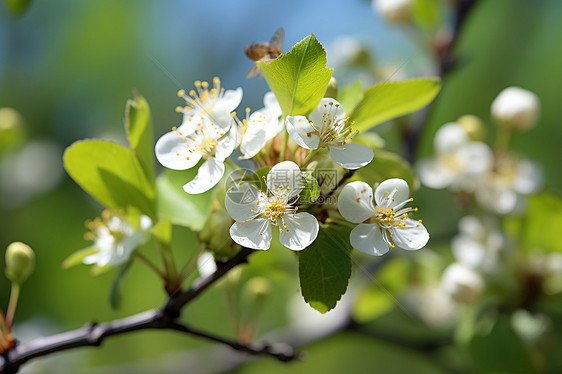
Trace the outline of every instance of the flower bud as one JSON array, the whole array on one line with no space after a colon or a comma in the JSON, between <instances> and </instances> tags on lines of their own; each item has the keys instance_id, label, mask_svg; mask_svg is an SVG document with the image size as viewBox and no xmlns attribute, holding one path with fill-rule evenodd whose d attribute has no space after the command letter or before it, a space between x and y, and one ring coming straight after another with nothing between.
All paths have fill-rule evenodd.
<instances>
[{"instance_id":1,"label":"flower bud","mask_svg":"<svg viewBox=\"0 0 562 374\"><path fill-rule=\"evenodd\" d=\"M338 92L338 84L335 78L332 76L327 87L324 97L335 98L337 98Z\"/></svg>"},{"instance_id":2,"label":"flower bud","mask_svg":"<svg viewBox=\"0 0 562 374\"><path fill-rule=\"evenodd\" d=\"M249 299L254 301L258 303L262 301L271 294L272 290L271 283L268 279L260 276L256 276L247 281L244 289L245 293Z\"/></svg>"},{"instance_id":3,"label":"flower bud","mask_svg":"<svg viewBox=\"0 0 562 374\"><path fill-rule=\"evenodd\" d=\"M479 117L472 115L464 115L459 118L456 122L464 129L471 141L483 141L485 137L486 133L485 127L484 127L483 123Z\"/></svg>"},{"instance_id":4,"label":"flower bud","mask_svg":"<svg viewBox=\"0 0 562 374\"><path fill-rule=\"evenodd\" d=\"M453 263L446 268L442 276L441 283L442 289L456 302L464 304L468 304L474 301L482 294L485 285L481 275L469 267L459 263Z\"/></svg>"},{"instance_id":5,"label":"flower bud","mask_svg":"<svg viewBox=\"0 0 562 374\"><path fill-rule=\"evenodd\" d=\"M387 22L395 24L401 24L406 22L410 19L412 4L412 0L373 0L372 5L373 9L383 17Z\"/></svg>"},{"instance_id":6,"label":"flower bud","mask_svg":"<svg viewBox=\"0 0 562 374\"><path fill-rule=\"evenodd\" d=\"M14 283L22 284L34 270L35 264L35 255L32 249L27 245L21 242L12 242L7 248L5 257L6 265L5 274Z\"/></svg>"},{"instance_id":7,"label":"flower bud","mask_svg":"<svg viewBox=\"0 0 562 374\"><path fill-rule=\"evenodd\" d=\"M504 126L516 131L522 131L530 129L537 123L540 109L540 102L538 96L527 90L517 87L508 87L501 92L492 103L491 110L492 116L499 125Z\"/></svg>"}]
</instances>

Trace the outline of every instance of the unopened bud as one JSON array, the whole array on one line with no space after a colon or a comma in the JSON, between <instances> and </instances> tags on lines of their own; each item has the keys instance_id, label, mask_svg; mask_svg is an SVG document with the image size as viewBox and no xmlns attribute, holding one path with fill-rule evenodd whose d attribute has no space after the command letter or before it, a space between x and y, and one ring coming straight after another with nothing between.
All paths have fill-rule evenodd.
<instances>
[{"instance_id":1,"label":"unopened bud","mask_svg":"<svg viewBox=\"0 0 562 374\"><path fill-rule=\"evenodd\" d=\"M493 118L499 125L504 126L516 131L525 131L535 126L538 120L540 109L540 101L537 95L530 91L517 87L508 87L501 92L492 103L491 110Z\"/></svg>"},{"instance_id":2,"label":"unopened bud","mask_svg":"<svg viewBox=\"0 0 562 374\"><path fill-rule=\"evenodd\" d=\"M383 17L387 22L395 24L401 24L406 22L410 19L411 13L412 4L412 0L373 0L372 3L373 9Z\"/></svg>"},{"instance_id":3,"label":"unopened bud","mask_svg":"<svg viewBox=\"0 0 562 374\"><path fill-rule=\"evenodd\" d=\"M21 242L12 242L7 248L5 257L6 265L5 274L13 283L22 284L34 270L35 266L35 255L32 249L27 245Z\"/></svg>"},{"instance_id":4,"label":"unopened bud","mask_svg":"<svg viewBox=\"0 0 562 374\"><path fill-rule=\"evenodd\" d=\"M459 303L466 304L472 303L474 301L482 294L485 285L481 275L469 267L459 263L453 263L446 268L442 276L441 283L442 289L454 300Z\"/></svg>"},{"instance_id":5,"label":"unopened bud","mask_svg":"<svg viewBox=\"0 0 562 374\"><path fill-rule=\"evenodd\" d=\"M338 94L338 84L335 78L332 76L327 87L324 97L332 98L336 99Z\"/></svg>"},{"instance_id":6,"label":"unopened bud","mask_svg":"<svg viewBox=\"0 0 562 374\"><path fill-rule=\"evenodd\" d=\"M471 141L483 141L485 137L486 131L483 123L479 117L472 115L465 115L460 117L456 122L464 129Z\"/></svg>"},{"instance_id":7,"label":"unopened bud","mask_svg":"<svg viewBox=\"0 0 562 374\"><path fill-rule=\"evenodd\" d=\"M269 280L265 278L260 276L256 276L247 281L245 285L245 292L249 298L249 299L254 301L259 302L263 301L266 297L270 295L272 290L271 284Z\"/></svg>"}]
</instances>

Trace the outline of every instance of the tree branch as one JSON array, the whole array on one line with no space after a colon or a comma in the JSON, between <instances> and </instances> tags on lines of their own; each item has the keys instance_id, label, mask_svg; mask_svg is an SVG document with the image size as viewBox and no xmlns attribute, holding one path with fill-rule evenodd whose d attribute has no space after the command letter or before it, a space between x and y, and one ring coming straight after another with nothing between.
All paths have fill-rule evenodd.
<instances>
[{"instance_id":1,"label":"tree branch","mask_svg":"<svg viewBox=\"0 0 562 374\"><path fill-rule=\"evenodd\" d=\"M161 310L151 310L118 320L99 324L95 323L89 324L82 328L64 333L37 339L27 344L17 345L6 353L0 358L0 373L10 374L16 373L23 364L32 359L53 353L86 346L100 346L105 338L131 332L150 329L164 329L177 331L227 345L236 350L255 355L264 355L272 357L284 362L299 359L300 355L287 345L281 344L256 346L244 344L189 327L176 321L180 315L182 308L198 296L205 290L237 265L247 262L247 258L254 250L247 248L243 248L238 254L228 261L218 265L217 271L207 278L198 278L189 289L183 292L171 295Z\"/></svg>"}]
</instances>

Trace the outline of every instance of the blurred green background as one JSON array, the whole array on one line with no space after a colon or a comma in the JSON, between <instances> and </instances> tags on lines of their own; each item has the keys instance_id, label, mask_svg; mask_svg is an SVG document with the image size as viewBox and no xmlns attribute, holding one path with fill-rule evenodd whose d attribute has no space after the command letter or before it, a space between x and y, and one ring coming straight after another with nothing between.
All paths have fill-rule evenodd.
<instances>
[{"instance_id":1,"label":"blurred green background","mask_svg":"<svg viewBox=\"0 0 562 374\"><path fill-rule=\"evenodd\" d=\"M261 108L263 94L268 90L265 80L244 78L252 66L243 49L250 43L267 40L279 26L285 28L285 51L312 31L328 50L328 66L334 67L338 36L351 36L360 42L379 67L399 66L400 77L432 76L432 57L409 39L406 31L388 25L372 12L369 1L287 1L283 2L243 1L72 1L33 1L28 11L19 18L10 16L4 6L0 6L0 107L12 107L22 115L29 142L46 145L47 154L30 152L33 161L18 171L28 192L3 180L0 192L0 248L21 239L37 251L38 268L25 285L16 320L30 337L76 328L87 322L108 320L160 306L164 300L158 278L147 274L137 262L125 281L123 308L113 312L106 301L112 274L92 278L85 266L62 271L61 261L75 250L90 245L83 239L84 221L99 215L101 207L63 173L60 158L65 147L82 138L99 137L124 141L122 126L125 103L135 88L150 102L157 137L179 122L177 89L192 87L194 79L209 80L218 74L226 88L244 87L242 107ZM517 85L535 92L542 101L541 123L533 130L513 137L514 148L543 165L547 190L562 193L561 153L559 143L562 139L560 97L562 57L562 2L555 0L481 0L467 21L457 47L461 65L445 78L443 90L434 104L422 138L419 156L430 154L432 137L438 127L465 114L477 114L487 123L491 140L494 134L488 111L492 100L504 87ZM205 364L216 360L210 350L208 356L186 353L186 349L210 346L206 342L172 333L145 332L111 339L100 348L61 353L28 367L29 372L109 373L114 372L188 372L187 368L205 370ZM445 363L456 359L443 351L430 355L348 331L310 345L306 363L280 364L264 358L236 370L240 373L312 372L335 373L379 370L386 373L421 372L433 373L446 372L435 360L446 355ZM251 261L272 264L273 270L267 270L275 291L259 319L260 333L283 326L290 317L285 300L299 293L293 256L277 247ZM224 289L214 289L191 306L184 314L191 324L225 335L232 334ZM423 210L424 222L433 236L456 231L457 212L446 192L421 189L417 194L417 205ZM193 233L178 228L178 251L192 251ZM389 140L390 149L400 152L395 129L384 125L376 131ZM342 85L360 76L354 70L336 67L335 76ZM407 326L414 337L428 332L403 315L397 325ZM9 295L9 283L4 277L0 282L0 299L5 309Z\"/></svg>"}]
</instances>

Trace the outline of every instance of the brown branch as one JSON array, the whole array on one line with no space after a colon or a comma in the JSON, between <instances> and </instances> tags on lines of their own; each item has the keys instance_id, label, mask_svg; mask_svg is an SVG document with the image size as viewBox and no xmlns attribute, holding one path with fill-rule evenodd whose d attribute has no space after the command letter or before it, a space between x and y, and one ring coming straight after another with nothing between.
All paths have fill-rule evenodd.
<instances>
[{"instance_id":1,"label":"brown branch","mask_svg":"<svg viewBox=\"0 0 562 374\"><path fill-rule=\"evenodd\" d=\"M287 345L281 344L256 346L249 344L244 344L189 327L176 321L183 307L185 306L237 265L247 262L247 257L254 251L244 247L236 256L224 263L218 264L217 271L208 277L197 279L188 290L171 295L161 310L151 310L118 320L99 324L95 323L89 324L82 328L64 333L37 339L27 344L17 345L6 353L0 358L0 373L10 374L16 373L23 364L32 359L53 353L86 346L100 346L105 338L131 332L150 329L156 329L173 330L200 337L229 346L236 350L255 355L264 355L272 357L284 362L299 359L300 355Z\"/></svg>"}]
</instances>

